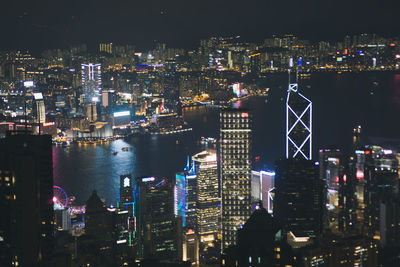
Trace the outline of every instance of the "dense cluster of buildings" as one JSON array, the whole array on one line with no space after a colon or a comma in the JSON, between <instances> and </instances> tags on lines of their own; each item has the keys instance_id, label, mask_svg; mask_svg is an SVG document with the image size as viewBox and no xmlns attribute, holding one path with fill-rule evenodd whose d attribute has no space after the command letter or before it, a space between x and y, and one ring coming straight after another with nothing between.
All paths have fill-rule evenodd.
<instances>
[{"instance_id":1,"label":"dense cluster of buildings","mask_svg":"<svg viewBox=\"0 0 400 267\"><path fill-rule=\"evenodd\" d=\"M374 69L385 64L385 68L396 68L397 39L389 40L372 35L354 36L334 45L322 41L316 46L290 35L265 40L263 45L243 43L236 38L213 38L203 41L198 51L168 49L163 45L148 53L138 53L130 46L99 45L100 51L89 60L85 54L85 46L77 46L67 50L46 51L41 59L19 53L7 53L0 72L2 77L0 109L4 120L0 125L5 137L0 140L0 215L0 265L9 266L317 266L376 266L380 263L390 266L399 264L400 209L399 186L399 167L400 151L395 147L364 144L361 138L361 126L354 128L352 153L345 154L339 148L320 148L318 157L312 154L312 101L302 94L296 79L305 70L327 69L330 64L339 69ZM94 190L81 213L67 203L55 205L52 169L51 135L62 137L105 137L114 135L117 129L134 128L135 115L150 125L154 114L163 119L163 113L175 111L179 119L179 102L203 97L212 99L221 92L227 93L230 82L241 82L248 78L258 80L267 71L278 71L283 62L289 63L289 85L286 102L286 146L282 150L282 158L277 159L274 171L254 170L251 153L252 141L252 113L246 108L222 108L220 114L220 134L217 149L207 149L189 157L186 166L173 177L133 177L129 174L120 174L120 195L114 207L107 207ZM71 216L84 215L80 231L71 227ZM374 55L376 66L357 61ZM253 91L251 83L245 83L248 94ZM235 92L247 91L235 84ZM232 95L223 95L226 103ZM176 122L168 119L166 125Z\"/></svg>"},{"instance_id":2,"label":"dense cluster of buildings","mask_svg":"<svg viewBox=\"0 0 400 267\"><path fill-rule=\"evenodd\" d=\"M398 38L383 38L371 33L352 36L345 36L343 41L335 43L322 41L316 42L301 39L293 35L272 36L261 43L244 42L240 37L213 37L202 41L197 49L190 50L169 48L164 44L157 44L155 48L149 51L140 51L131 45L118 45L111 43L100 43L97 49L88 49L86 45L74 45L67 49L45 50L39 57L24 51L0 51L0 135L4 136L7 129L19 130L26 121L32 129L66 139L91 138L102 138L134 132L140 128L150 126L150 116L164 113L179 112L182 105L213 104L223 105L235 98L248 95L265 93L267 87L266 82L272 73L286 71L288 62L299 67L299 78L308 78L311 72L330 71L344 72L354 71L398 70L400 58L400 43Z\"/></svg>"}]
</instances>

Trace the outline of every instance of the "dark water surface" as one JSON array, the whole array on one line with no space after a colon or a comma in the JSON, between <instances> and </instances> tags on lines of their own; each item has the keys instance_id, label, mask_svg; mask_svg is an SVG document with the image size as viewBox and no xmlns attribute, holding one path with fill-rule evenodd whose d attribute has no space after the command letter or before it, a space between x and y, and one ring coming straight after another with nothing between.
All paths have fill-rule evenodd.
<instances>
[{"instance_id":1,"label":"dark water surface","mask_svg":"<svg viewBox=\"0 0 400 267\"><path fill-rule=\"evenodd\" d=\"M69 148L53 147L54 184L62 187L68 194L76 197L77 204L84 204L94 188L99 194L108 204L115 204L119 196L119 175L129 173L135 176L155 175L169 177L182 170L186 163L186 156L201 152L202 148L198 141L201 136L218 137L219 108L196 107L184 109L184 116L193 128L193 132L185 134L155 137L134 138L128 141L119 140L108 144L83 146L73 145ZM352 128L357 124L362 125L364 133L368 136L400 139L400 74L388 73L371 73L345 74L323 73L313 75L310 80L300 80L300 91L313 101L313 138L314 156L317 160L316 150L321 147L336 146L349 150L351 143ZM285 108L287 81L286 75L277 75L267 81L271 91L268 97L254 97L236 104L250 108L253 120L253 157L260 156L259 162L255 163L254 168L265 168L272 169L274 160L284 154ZM124 152L121 147L132 147L132 150ZM113 151L118 151L118 155L113 155Z\"/></svg>"}]
</instances>

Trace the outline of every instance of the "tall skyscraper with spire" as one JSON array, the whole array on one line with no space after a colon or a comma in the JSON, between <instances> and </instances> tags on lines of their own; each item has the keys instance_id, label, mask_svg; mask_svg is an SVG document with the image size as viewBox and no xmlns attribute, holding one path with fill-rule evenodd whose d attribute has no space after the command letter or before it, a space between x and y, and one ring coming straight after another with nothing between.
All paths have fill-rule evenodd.
<instances>
[{"instance_id":1,"label":"tall skyscraper with spire","mask_svg":"<svg viewBox=\"0 0 400 267\"><path fill-rule=\"evenodd\" d=\"M274 216L282 226L283 233L298 237L303 237L307 240L318 237L322 230L322 212L323 208L322 193L322 184L318 174L318 163L312 162L312 102L304 96L298 92L297 72L294 77L290 74L293 69L293 59L289 64L289 86L287 95L286 110L286 158L280 159L276 161L275 174L275 182Z\"/></svg>"},{"instance_id":2,"label":"tall skyscraper with spire","mask_svg":"<svg viewBox=\"0 0 400 267\"><path fill-rule=\"evenodd\" d=\"M291 73L291 69L289 69L289 87L287 92L286 109L286 158L300 158L308 160L311 160L312 156L312 102L298 91L297 72L296 72L295 79Z\"/></svg>"}]
</instances>

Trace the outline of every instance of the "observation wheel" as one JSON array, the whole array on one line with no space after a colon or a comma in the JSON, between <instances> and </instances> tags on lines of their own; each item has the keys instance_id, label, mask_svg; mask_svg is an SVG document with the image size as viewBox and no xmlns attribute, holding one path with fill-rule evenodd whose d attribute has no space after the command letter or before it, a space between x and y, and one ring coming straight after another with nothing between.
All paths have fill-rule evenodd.
<instances>
[{"instance_id":1,"label":"observation wheel","mask_svg":"<svg viewBox=\"0 0 400 267\"><path fill-rule=\"evenodd\" d=\"M53 203L55 208L59 208L63 209L63 208L67 207L68 203L68 197L64 190L61 187L57 186L53 186Z\"/></svg>"}]
</instances>

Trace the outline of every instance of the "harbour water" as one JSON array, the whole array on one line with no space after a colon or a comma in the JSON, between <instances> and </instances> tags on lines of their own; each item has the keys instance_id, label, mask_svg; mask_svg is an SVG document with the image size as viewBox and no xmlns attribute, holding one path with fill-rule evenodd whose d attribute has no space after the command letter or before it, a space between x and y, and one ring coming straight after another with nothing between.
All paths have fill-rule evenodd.
<instances>
[{"instance_id":1,"label":"harbour water","mask_svg":"<svg viewBox=\"0 0 400 267\"><path fill-rule=\"evenodd\" d=\"M214 107L193 107L184 109L184 119L192 126L194 131L175 135L138 137L127 140L120 140L100 145L72 145L67 148L53 146L53 156L54 184L62 187L70 197L75 195L77 204L84 204L94 189L98 191L99 196L105 199L108 205L115 204L119 197L119 175L129 173L135 176L157 175L168 178L184 168L187 156L200 152L203 148L199 141L202 136L219 138L219 109ZM361 124L366 137L365 142L397 141L400 137L400 74L384 72L371 72L367 73L352 73L344 74L328 73L312 74L311 79L300 81L300 91L313 101L313 137L314 157L317 161L317 152L320 147L336 146L348 151L350 147L352 130L355 125ZM236 103L237 106L249 107L253 123L252 144L252 158L260 158L254 161L254 169L273 169L275 159L284 155L285 110L287 75L277 74L266 84L270 88L268 97L253 97ZM122 147L131 147L131 150L123 151Z\"/></svg>"}]
</instances>

